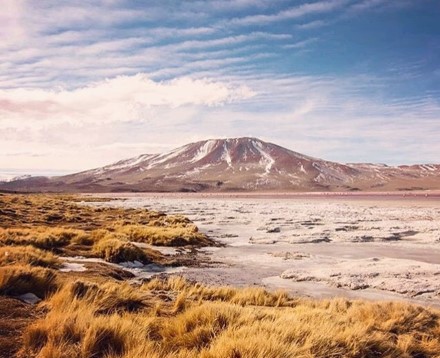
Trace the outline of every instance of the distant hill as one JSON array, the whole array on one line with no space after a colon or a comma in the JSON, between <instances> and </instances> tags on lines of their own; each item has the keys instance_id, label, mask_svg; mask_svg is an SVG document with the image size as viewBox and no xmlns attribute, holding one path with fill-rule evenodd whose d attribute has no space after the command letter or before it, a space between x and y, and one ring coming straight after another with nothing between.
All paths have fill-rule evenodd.
<instances>
[{"instance_id":1,"label":"distant hill","mask_svg":"<svg viewBox=\"0 0 440 358\"><path fill-rule=\"evenodd\" d=\"M429 164L393 167L381 164L342 164L311 157L256 138L212 139L189 144L162 154L146 154L99 168L69 175L54 177L26 177L0 183L0 190L27 191L85 192L162 191L340 191L379 191L440 189L440 165Z\"/></svg>"}]
</instances>

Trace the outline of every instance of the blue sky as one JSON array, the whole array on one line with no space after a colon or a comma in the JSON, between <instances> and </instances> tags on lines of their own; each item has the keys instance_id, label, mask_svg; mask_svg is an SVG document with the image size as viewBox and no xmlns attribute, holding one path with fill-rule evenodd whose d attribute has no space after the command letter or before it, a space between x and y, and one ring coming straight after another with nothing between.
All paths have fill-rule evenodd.
<instances>
[{"instance_id":1,"label":"blue sky","mask_svg":"<svg viewBox=\"0 0 440 358\"><path fill-rule=\"evenodd\" d=\"M59 173L95 167L143 153L161 152L186 143L207 138L253 136L279 144L302 153L340 162L377 162L396 164L440 162L440 1L431 0L336 0L318 1L250 0L122 1L118 0L82 1L55 1L3 0L0 24L0 172Z\"/></svg>"}]
</instances>

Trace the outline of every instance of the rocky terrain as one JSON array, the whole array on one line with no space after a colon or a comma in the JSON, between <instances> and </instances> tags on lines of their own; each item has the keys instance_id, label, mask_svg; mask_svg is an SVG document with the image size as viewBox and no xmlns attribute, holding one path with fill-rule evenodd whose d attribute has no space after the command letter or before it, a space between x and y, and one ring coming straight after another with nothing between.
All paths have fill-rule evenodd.
<instances>
[{"instance_id":1,"label":"rocky terrain","mask_svg":"<svg viewBox=\"0 0 440 358\"><path fill-rule=\"evenodd\" d=\"M192 143L163 154L146 154L103 167L74 174L56 177L22 177L0 183L0 190L24 191L85 192L122 192L126 191L163 192L191 192L206 191L210 192L241 191L295 191L299 192L320 191L404 191L440 189L440 165L431 164L393 167L379 164L341 164L307 156L259 139L258 138L215 139Z\"/></svg>"}]
</instances>

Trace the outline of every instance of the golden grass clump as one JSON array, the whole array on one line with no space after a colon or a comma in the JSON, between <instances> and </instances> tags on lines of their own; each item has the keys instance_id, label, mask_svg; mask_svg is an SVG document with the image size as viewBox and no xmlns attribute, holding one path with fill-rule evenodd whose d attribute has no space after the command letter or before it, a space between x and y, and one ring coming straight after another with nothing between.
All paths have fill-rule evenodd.
<instances>
[{"instance_id":1,"label":"golden grass clump","mask_svg":"<svg viewBox=\"0 0 440 358\"><path fill-rule=\"evenodd\" d=\"M107 261L115 263L131 261L138 261L145 264L150 262L149 258L142 249L137 247L129 242L123 241L117 238L113 238L105 238L97 242L93 247L93 253L97 256L102 258Z\"/></svg>"},{"instance_id":2,"label":"golden grass clump","mask_svg":"<svg viewBox=\"0 0 440 358\"><path fill-rule=\"evenodd\" d=\"M48 250L55 250L66 246L70 244L72 240L80 240L78 239L86 234L80 230L76 230L65 228L57 228L36 226L32 228L22 228L4 229L0 228L0 242L4 245L31 245L38 248Z\"/></svg>"},{"instance_id":3,"label":"golden grass clump","mask_svg":"<svg viewBox=\"0 0 440 358\"><path fill-rule=\"evenodd\" d=\"M50 310L45 318L37 321L30 325L24 334L23 349L23 357L52 357L53 351L60 347L65 347L62 357L94 357L115 356L120 357L126 349L127 344L135 338L139 342L144 338L145 330L141 328L141 322L146 323L149 319L147 315L145 320L143 316L148 306L148 292L140 292L135 290L127 284L118 284L110 283L99 286L91 282L78 281L67 284L50 298L44 305ZM132 329L137 326L137 330Z\"/></svg>"},{"instance_id":4,"label":"golden grass clump","mask_svg":"<svg viewBox=\"0 0 440 358\"><path fill-rule=\"evenodd\" d=\"M200 233L195 225L191 225L174 227L166 227L168 226L160 227L149 226L127 225L121 227L116 231L125 233L130 241L147 243L151 245L162 246L185 246L189 245L206 246L213 243L204 234Z\"/></svg>"},{"instance_id":5,"label":"golden grass clump","mask_svg":"<svg viewBox=\"0 0 440 358\"><path fill-rule=\"evenodd\" d=\"M17 265L26 265L46 267L53 268L59 268L61 264L60 260L56 256L49 252L38 249L31 246L9 246L5 247L0 247L0 266Z\"/></svg>"},{"instance_id":6,"label":"golden grass clump","mask_svg":"<svg viewBox=\"0 0 440 358\"><path fill-rule=\"evenodd\" d=\"M134 289L127 283L122 283L118 284L110 282L99 285L93 282L77 280L66 284L55 294L51 297L46 306L54 308L62 304L67 304L69 306L75 307L85 302L94 314L107 314L129 312L138 312L150 306L148 299L152 299L148 292Z\"/></svg>"},{"instance_id":7,"label":"golden grass clump","mask_svg":"<svg viewBox=\"0 0 440 358\"><path fill-rule=\"evenodd\" d=\"M28 357L49 358L56 347L65 347L63 358L80 357L182 357L222 358L237 357L376 357L435 357L440 351L440 330L438 313L421 307L400 303L374 303L341 299L323 300L293 299L278 293L274 294L260 289L250 289L218 288L192 284L180 278L171 278L167 280L154 280L139 287L134 287L124 284L95 285L91 283L77 282L64 287L47 301L49 314L29 327L25 334L23 352Z\"/></svg>"},{"instance_id":8,"label":"golden grass clump","mask_svg":"<svg viewBox=\"0 0 440 358\"><path fill-rule=\"evenodd\" d=\"M58 286L57 277L54 271L45 268L19 265L0 267L0 294L3 295L15 296L27 293L32 293L41 298L47 297L48 295L56 290Z\"/></svg>"},{"instance_id":9,"label":"golden grass clump","mask_svg":"<svg viewBox=\"0 0 440 358\"><path fill-rule=\"evenodd\" d=\"M269 292L260 287L249 287L239 289L227 286L208 286L195 282L191 283L180 276L174 276L166 280L156 278L145 284L143 288L153 291L172 291L183 294L185 297L197 300L216 301L224 301L243 306L265 306L272 307L293 306L296 301L290 297L285 291Z\"/></svg>"},{"instance_id":10,"label":"golden grass clump","mask_svg":"<svg viewBox=\"0 0 440 358\"><path fill-rule=\"evenodd\" d=\"M165 215L159 216L159 219L155 219L150 221L149 224L151 226L157 226L182 227L186 227L190 225L193 225L191 221L186 217L182 215L176 214L174 215Z\"/></svg>"}]
</instances>

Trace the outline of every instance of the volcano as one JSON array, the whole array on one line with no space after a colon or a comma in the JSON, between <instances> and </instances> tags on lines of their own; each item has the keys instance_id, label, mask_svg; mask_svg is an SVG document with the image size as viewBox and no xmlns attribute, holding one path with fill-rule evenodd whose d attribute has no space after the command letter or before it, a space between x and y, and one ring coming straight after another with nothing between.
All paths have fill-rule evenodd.
<instances>
[{"instance_id":1,"label":"volcano","mask_svg":"<svg viewBox=\"0 0 440 358\"><path fill-rule=\"evenodd\" d=\"M150 192L215 191L374 191L440 189L440 165L429 164L396 167L378 164L342 164L311 157L256 138L244 137L245 138L211 139L189 144L161 154L145 154L99 168L64 176L54 177L31 177L0 183L0 189L18 191L99 192L146 191Z\"/></svg>"}]
</instances>

